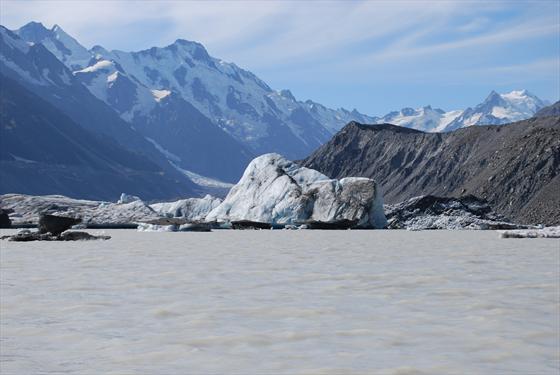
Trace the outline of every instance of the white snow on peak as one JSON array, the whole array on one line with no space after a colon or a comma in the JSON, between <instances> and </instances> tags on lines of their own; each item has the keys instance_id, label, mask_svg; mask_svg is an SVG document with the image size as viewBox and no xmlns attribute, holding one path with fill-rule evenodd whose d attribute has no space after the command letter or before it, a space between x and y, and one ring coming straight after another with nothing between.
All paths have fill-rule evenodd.
<instances>
[{"instance_id":1,"label":"white snow on peak","mask_svg":"<svg viewBox=\"0 0 560 375\"><path fill-rule=\"evenodd\" d=\"M40 43L59 59L63 63L72 70L80 69L86 67L91 59L92 55L89 51L68 34L59 26L55 25L50 29L45 28L42 24L31 22L15 31L18 34L23 38L28 39L32 42Z\"/></svg>"},{"instance_id":2,"label":"white snow on peak","mask_svg":"<svg viewBox=\"0 0 560 375\"><path fill-rule=\"evenodd\" d=\"M309 117L315 120L309 128L316 127L320 137L324 141L351 120L371 123L370 118L339 110L334 110L321 106L310 112L306 103L296 101L288 91L273 91L261 80L250 72L242 69L231 63L209 56L201 44L178 39L175 43L163 48L156 47L138 52L108 51L100 47L94 47L90 52L99 58L115 61L129 77L135 77L136 82L151 90L163 90L172 91L190 103L227 132L242 142L251 145L258 145L260 139L268 136L271 115L278 121L285 123L294 134L307 144L310 140L309 129L303 129L292 116L299 116L299 121L310 122ZM298 109L303 110L309 114L307 118L300 113L293 113Z\"/></svg>"},{"instance_id":3,"label":"white snow on peak","mask_svg":"<svg viewBox=\"0 0 560 375\"><path fill-rule=\"evenodd\" d=\"M515 90L508 93L500 94L493 91L484 101L473 108L468 108L464 110L455 110L446 112L441 110L434 110L430 106L416 109L406 108L398 112L392 112L376 120L377 123L389 123L424 131L435 132L449 131L464 127L476 125L486 125L503 124L523 120L533 116L538 110L549 104L525 90Z\"/></svg>"},{"instance_id":4,"label":"white snow on peak","mask_svg":"<svg viewBox=\"0 0 560 375\"><path fill-rule=\"evenodd\" d=\"M167 90L162 90L152 89L151 91L154 98L157 102L159 102L166 97L171 94L171 91Z\"/></svg>"},{"instance_id":5,"label":"white snow on peak","mask_svg":"<svg viewBox=\"0 0 560 375\"><path fill-rule=\"evenodd\" d=\"M439 121L439 125L433 130L436 132L440 132L444 130L447 125L461 115L463 111L461 110L453 110L451 111L445 112L442 116Z\"/></svg>"},{"instance_id":6,"label":"white snow on peak","mask_svg":"<svg viewBox=\"0 0 560 375\"><path fill-rule=\"evenodd\" d=\"M513 91L500 95L505 101L509 102L510 106L514 108L519 112L523 114L531 113L531 115L535 113L547 103L541 100L537 97L533 95L526 90L519 90L517 91Z\"/></svg>"},{"instance_id":7,"label":"white snow on peak","mask_svg":"<svg viewBox=\"0 0 560 375\"><path fill-rule=\"evenodd\" d=\"M376 120L376 124L387 123L429 132L436 132L445 127L458 116L463 112L459 110L445 112L439 109L434 109L430 106L426 106L415 109L409 108L404 108L397 112L392 112Z\"/></svg>"}]
</instances>

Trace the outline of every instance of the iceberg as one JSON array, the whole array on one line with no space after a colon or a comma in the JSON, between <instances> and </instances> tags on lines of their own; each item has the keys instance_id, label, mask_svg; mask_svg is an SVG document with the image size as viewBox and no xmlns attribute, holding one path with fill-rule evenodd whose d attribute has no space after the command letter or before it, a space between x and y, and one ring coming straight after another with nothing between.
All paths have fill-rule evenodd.
<instances>
[{"instance_id":1,"label":"iceberg","mask_svg":"<svg viewBox=\"0 0 560 375\"><path fill-rule=\"evenodd\" d=\"M207 214L219 205L222 201L221 199L208 195L207 195L202 198L191 198L178 200L174 202L167 202L151 204L150 207L159 215L163 217L178 217L185 218L190 221L199 221L204 220Z\"/></svg>"},{"instance_id":2,"label":"iceberg","mask_svg":"<svg viewBox=\"0 0 560 375\"><path fill-rule=\"evenodd\" d=\"M387 223L383 210L382 195L377 184L371 178L351 177L338 180L329 178L318 171L300 166L278 154L272 153L257 157L247 167L241 179L230 191L225 200L207 215L206 221L267 223L274 226L281 225L298 225L312 223L317 227L327 224L335 226L339 222L343 227L360 228L384 228Z\"/></svg>"}]
</instances>

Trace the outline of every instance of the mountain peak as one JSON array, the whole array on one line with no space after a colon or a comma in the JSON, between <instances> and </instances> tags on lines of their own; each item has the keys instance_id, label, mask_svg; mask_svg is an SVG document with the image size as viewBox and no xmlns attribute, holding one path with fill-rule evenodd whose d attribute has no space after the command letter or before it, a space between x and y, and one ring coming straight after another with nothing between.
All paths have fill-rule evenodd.
<instances>
[{"instance_id":1,"label":"mountain peak","mask_svg":"<svg viewBox=\"0 0 560 375\"><path fill-rule=\"evenodd\" d=\"M36 43L40 42L51 35L51 31L45 27L42 23L33 21L26 24L15 32L23 39L30 42Z\"/></svg>"},{"instance_id":2,"label":"mountain peak","mask_svg":"<svg viewBox=\"0 0 560 375\"><path fill-rule=\"evenodd\" d=\"M198 45L202 46L202 44L198 42L192 41L186 39L180 38L177 38L173 44L186 45Z\"/></svg>"},{"instance_id":3,"label":"mountain peak","mask_svg":"<svg viewBox=\"0 0 560 375\"><path fill-rule=\"evenodd\" d=\"M492 105L490 106L504 105L504 100L503 96L498 93L494 90L493 89L481 105Z\"/></svg>"},{"instance_id":4,"label":"mountain peak","mask_svg":"<svg viewBox=\"0 0 560 375\"><path fill-rule=\"evenodd\" d=\"M49 30L40 22L33 21L29 22L20 28L21 29L33 30L31 29L39 30Z\"/></svg>"},{"instance_id":5,"label":"mountain peak","mask_svg":"<svg viewBox=\"0 0 560 375\"><path fill-rule=\"evenodd\" d=\"M497 97L501 97L499 96L501 95L494 90L492 90L489 94L486 99L487 100Z\"/></svg>"}]
</instances>

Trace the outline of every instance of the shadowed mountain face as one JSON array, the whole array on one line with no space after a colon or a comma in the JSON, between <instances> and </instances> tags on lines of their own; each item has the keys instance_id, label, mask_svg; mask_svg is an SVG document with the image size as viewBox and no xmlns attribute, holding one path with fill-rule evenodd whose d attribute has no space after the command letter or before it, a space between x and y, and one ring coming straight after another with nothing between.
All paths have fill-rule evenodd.
<instances>
[{"instance_id":1,"label":"shadowed mountain face","mask_svg":"<svg viewBox=\"0 0 560 375\"><path fill-rule=\"evenodd\" d=\"M363 125L352 121L327 143L302 162L304 166L318 170L333 178L360 176L372 178L382 186L386 203L395 203L420 195L458 196L470 194L487 199L495 210L518 222L560 224L560 117L533 118L508 125L470 127L447 133L427 133L390 125Z\"/></svg>"},{"instance_id":2,"label":"shadowed mountain face","mask_svg":"<svg viewBox=\"0 0 560 375\"><path fill-rule=\"evenodd\" d=\"M174 197L192 195L195 187L188 179L166 173L160 166L145 156L127 150L109 137L94 134L80 126L54 106L35 95L16 82L0 74L2 85L0 99L0 193L14 192L37 195L50 194L62 194L77 197L104 200L115 200L123 191L136 193L147 199Z\"/></svg>"}]
</instances>

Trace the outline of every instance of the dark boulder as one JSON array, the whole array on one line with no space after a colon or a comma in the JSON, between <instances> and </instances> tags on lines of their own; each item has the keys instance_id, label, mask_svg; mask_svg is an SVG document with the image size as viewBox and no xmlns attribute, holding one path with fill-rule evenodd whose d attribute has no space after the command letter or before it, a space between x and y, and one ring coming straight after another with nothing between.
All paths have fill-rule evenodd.
<instances>
[{"instance_id":1,"label":"dark boulder","mask_svg":"<svg viewBox=\"0 0 560 375\"><path fill-rule=\"evenodd\" d=\"M11 219L10 219L8 214L14 210L0 209L0 228L10 228L11 226Z\"/></svg>"},{"instance_id":2,"label":"dark boulder","mask_svg":"<svg viewBox=\"0 0 560 375\"><path fill-rule=\"evenodd\" d=\"M43 234L50 233L55 236L59 235L63 232L69 229L73 226L81 222L81 219L68 217L58 216L47 214L41 214L39 220L38 225L39 233Z\"/></svg>"}]
</instances>

